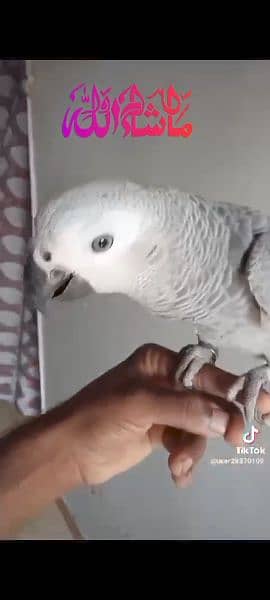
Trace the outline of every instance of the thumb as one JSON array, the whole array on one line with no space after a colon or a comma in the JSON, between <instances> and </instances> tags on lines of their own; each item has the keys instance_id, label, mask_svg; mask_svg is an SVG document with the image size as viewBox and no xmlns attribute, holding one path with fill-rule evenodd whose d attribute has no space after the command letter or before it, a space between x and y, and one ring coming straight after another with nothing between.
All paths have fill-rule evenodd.
<instances>
[{"instance_id":1,"label":"thumb","mask_svg":"<svg viewBox=\"0 0 270 600\"><path fill-rule=\"evenodd\" d=\"M151 420L151 425L155 424L173 427L179 429L183 429L191 433L213 438L224 436L226 432L229 421L229 414L216 407L215 398L212 396L194 391L188 391L176 392L158 387L151 390L148 406L148 416Z\"/></svg>"}]
</instances>

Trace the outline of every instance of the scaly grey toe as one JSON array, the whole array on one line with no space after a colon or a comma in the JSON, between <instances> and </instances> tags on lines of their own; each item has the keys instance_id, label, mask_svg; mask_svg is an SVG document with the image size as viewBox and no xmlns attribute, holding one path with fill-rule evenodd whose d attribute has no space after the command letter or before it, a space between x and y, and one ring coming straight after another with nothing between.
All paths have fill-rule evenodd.
<instances>
[{"instance_id":1,"label":"scaly grey toe","mask_svg":"<svg viewBox=\"0 0 270 600\"><path fill-rule=\"evenodd\" d=\"M192 388L194 378L198 373L204 364L215 364L217 355L215 350L210 346L201 343L196 345L188 345L181 350L179 354L179 363L175 373L175 378L177 382L181 381L185 387Z\"/></svg>"},{"instance_id":2,"label":"scaly grey toe","mask_svg":"<svg viewBox=\"0 0 270 600\"><path fill-rule=\"evenodd\" d=\"M270 390L270 365L263 365L249 371L237 379L230 389L227 396L228 400L234 403L241 411L244 419L246 431L250 431L253 422L255 421L260 424L265 424L270 425L270 415L263 416L257 406L257 402L262 389Z\"/></svg>"}]
</instances>

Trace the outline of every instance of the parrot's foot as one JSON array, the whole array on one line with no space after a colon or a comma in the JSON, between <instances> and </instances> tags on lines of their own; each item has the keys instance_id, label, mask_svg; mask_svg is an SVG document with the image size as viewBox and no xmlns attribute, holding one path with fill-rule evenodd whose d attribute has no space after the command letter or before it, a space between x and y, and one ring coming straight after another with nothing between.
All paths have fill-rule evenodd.
<instances>
[{"instance_id":1,"label":"parrot's foot","mask_svg":"<svg viewBox=\"0 0 270 600\"><path fill-rule=\"evenodd\" d=\"M217 357L217 351L212 347L202 342L196 345L188 345L181 350L179 354L179 364L175 373L175 377L177 382L181 381L185 387L192 388L193 380L204 364L215 364Z\"/></svg>"},{"instance_id":2,"label":"parrot's foot","mask_svg":"<svg viewBox=\"0 0 270 600\"><path fill-rule=\"evenodd\" d=\"M251 428L253 420L260 424L265 424L270 426L270 414L264 415L263 417L257 406L257 402L261 389L269 393L270 391L270 365L268 364L253 369L249 371L244 375L239 377L231 387L228 392L227 399L235 404L240 410L243 416L246 432L249 432Z\"/></svg>"}]
</instances>

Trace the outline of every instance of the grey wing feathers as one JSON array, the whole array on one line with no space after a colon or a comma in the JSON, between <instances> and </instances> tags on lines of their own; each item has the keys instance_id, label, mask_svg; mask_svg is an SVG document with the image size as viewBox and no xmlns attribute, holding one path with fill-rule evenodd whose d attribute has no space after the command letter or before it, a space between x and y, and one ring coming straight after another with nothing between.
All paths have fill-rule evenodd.
<instances>
[{"instance_id":1,"label":"grey wing feathers","mask_svg":"<svg viewBox=\"0 0 270 600\"><path fill-rule=\"evenodd\" d=\"M264 313L270 318L270 216L258 210L243 206L236 205L229 203L213 203L212 209L223 221L230 231L229 254L229 261L232 266L248 279L250 291L261 311L262 317ZM203 198L197 195L197 199L203 202Z\"/></svg>"},{"instance_id":2,"label":"grey wing feathers","mask_svg":"<svg viewBox=\"0 0 270 600\"><path fill-rule=\"evenodd\" d=\"M244 245L250 244L256 235L263 233L270 232L270 216L266 215L259 211L251 208L234 205L228 203L226 204L217 204L216 207L217 211L222 215L226 223L234 234L237 234L242 241Z\"/></svg>"},{"instance_id":3,"label":"grey wing feathers","mask_svg":"<svg viewBox=\"0 0 270 600\"><path fill-rule=\"evenodd\" d=\"M251 292L255 300L262 312L270 316L270 216L264 214L258 210L253 209L230 204L217 204L217 210L222 213L226 223L229 227L231 233L230 238L230 261L235 264L237 262L241 271L247 278ZM241 264L238 263L241 256Z\"/></svg>"},{"instance_id":4,"label":"grey wing feathers","mask_svg":"<svg viewBox=\"0 0 270 600\"><path fill-rule=\"evenodd\" d=\"M246 275L249 283L250 289L257 303L264 313L270 316L270 231L259 235L255 238L248 256L245 268Z\"/></svg>"}]
</instances>

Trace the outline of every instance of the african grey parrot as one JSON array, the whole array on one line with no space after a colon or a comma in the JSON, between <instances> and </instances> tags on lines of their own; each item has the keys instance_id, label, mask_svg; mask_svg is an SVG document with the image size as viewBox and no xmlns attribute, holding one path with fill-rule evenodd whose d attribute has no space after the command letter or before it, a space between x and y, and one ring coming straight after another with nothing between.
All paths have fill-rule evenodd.
<instances>
[{"instance_id":1,"label":"african grey parrot","mask_svg":"<svg viewBox=\"0 0 270 600\"><path fill-rule=\"evenodd\" d=\"M253 369L237 379L227 398L241 408L247 431L254 418L262 422L256 403L261 387L270 392L270 218L257 210L225 203L209 203L199 195L186 193L172 187L144 186L128 181L94 181L63 193L52 201L38 214L31 252L26 265L26 280L36 308L42 311L48 299L63 295L64 299L69 293L76 297L92 290L98 293L119 293L127 295L158 316L178 320L189 319L193 324L199 344L186 346L180 353L176 377L182 380L185 386L190 387L195 375L206 362L215 363L220 347L239 347L262 359L262 366ZM263 421L270 426L270 415L265 415Z\"/></svg>"}]
</instances>

